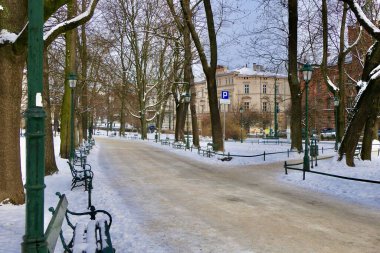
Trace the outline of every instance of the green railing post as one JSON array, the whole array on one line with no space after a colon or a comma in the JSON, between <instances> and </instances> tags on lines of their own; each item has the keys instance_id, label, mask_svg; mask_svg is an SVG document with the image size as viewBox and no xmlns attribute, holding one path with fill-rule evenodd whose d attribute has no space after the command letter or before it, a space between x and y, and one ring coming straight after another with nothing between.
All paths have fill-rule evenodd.
<instances>
[{"instance_id":1,"label":"green railing post","mask_svg":"<svg viewBox=\"0 0 380 253\"><path fill-rule=\"evenodd\" d=\"M47 253L47 247L44 235L44 190L45 186L44 181L45 170L44 159L45 155L44 148L44 139L45 133L44 128L45 112L42 106L43 72L43 46L44 1L40 0L28 0L28 15L29 19L28 32L28 58L27 62L28 96L28 106L25 114L26 122L26 182L25 186L26 192L26 210L25 233L23 237L22 248L22 253Z\"/></svg>"}]
</instances>

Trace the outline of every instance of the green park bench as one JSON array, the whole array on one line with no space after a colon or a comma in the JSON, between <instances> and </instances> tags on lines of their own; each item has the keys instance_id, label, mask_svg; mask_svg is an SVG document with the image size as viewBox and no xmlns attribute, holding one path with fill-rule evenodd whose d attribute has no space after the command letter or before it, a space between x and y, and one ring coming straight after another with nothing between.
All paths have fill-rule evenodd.
<instances>
[{"instance_id":1,"label":"green park bench","mask_svg":"<svg viewBox=\"0 0 380 253\"><path fill-rule=\"evenodd\" d=\"M55 209L52 207L49 208L53 215L49 223L45 233L46 240L49 253L53 253L55 249L58 238L59 235L65 252L97 253L101 252L108 253L112 253L116 252L112 245L110 233L110 228L112 224L112 216L107 211L101 210L96 210L92 205L90 211L79 213L73 212L68 209L68 200L64 194L56 193L59 197L59 201ZM73 230L73 236L70 241L66 243L62 230L63 221L66 216L66 224ZM78 218L78 221L74 226L70 220L72 216L89 216L89 219L83 221ZM101 218L95 217L99 214L101 214Z\"/></svg>"},{"instance_id":2,"label":"green park bench","mask_svg":"<svg viewBox=\"0 0 380 253\"><path fill-rule=\"evenodd\" d=\"M69 167L72 175L72 179L71 190L77 187L84 186L85 186L85 190L88 190L89 186L92 185L92 180L94 175L89 164L78 165L72 164L72 163L68 161Z\"/></svg>"}]
</instances>

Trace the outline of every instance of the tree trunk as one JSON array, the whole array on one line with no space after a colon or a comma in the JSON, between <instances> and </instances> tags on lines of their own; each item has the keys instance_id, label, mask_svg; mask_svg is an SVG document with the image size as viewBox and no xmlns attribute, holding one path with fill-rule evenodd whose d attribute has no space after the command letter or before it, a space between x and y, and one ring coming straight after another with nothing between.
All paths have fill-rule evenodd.
<instances>
[{"instance_id":1,"label":"tree trunk","mask_svg":"<svg viewBox=\"0 0 380 253\"><path fill-rule=\"evenodd\" d=\"M300 85L298 79L297 49L298 35L297 31L298 27L298 5L297 0L289 0L288 3L289 18L288 22L289 26L289 47L288 51L289 69L288 82L289 82L291 97L291 148L300 151L302 150L302 126L301 121L302 115L302 111L300 91Z\"/></svg>"},{"instance_id":2,"label":"tree trunk","mask_svg":"<svg viewBox=\"0 0 380 253\"><path fill-rule=\"evenodd\" d=\"M20 137L19 128L21 117L21 99L23 78L23 74L26 58L26 52L19 55L14 54L11 45L0 47L0 116L0 165L0 202L5 201L15 204L24 204L24 192L21 172L20 155Z\"/></svg>"},{"instance_id":3,"label":"tree trunk","mask_svg":"<svg viewBox=\"0 0 380 253\"><path fill-rule=\"evenodd\" d=\"M191 44L191 35L188 27L186 25L184 26L183 27L183 32L184 50L185 54L184 65L184 81L188 83L189 83L191 96L190 106L191 114L192 131L193 139L193 144L196 148L200 146L199 141L199 135L197 118L196 105L196 91L194 83L194 78L192 70L192 60L193 60Z\"/></svg>"},{"instance_id":4,"label":"tree trunk","mask_svg":"<svg viewBox=\"0 0 380 253\"><path fill-rule=\"evenodd\" d=\"M71 105L71 94L72 90L70 89L69 84L67 78L71 73L76 73L76 29L66 32L65 36L66 42L66 56L65 77L64 94L62 102L61 115L61 135L60 154L62 158L68 159L70 156L70 133L71 129L70 118L71 120L70 112L70 108L76 104ZM76 8L75 4L68 4L68 13L69 18L73 16L75 12ZM75 133L74 135L74 144L75 142ZM75 129L75 122L74 127Z\"/></svg>"},{"instance_id":5,"label":"tree trunk","mask_svg":"<svg viewBox=\"0 0 380 253\"><path fill-rule=\"evenodd\" d=\"M175 129L175 141L183 141L184 139L184 123L185 125L184 116L184 103L181 103L179 100L177 104L176 102L176 110Z\"/></svg>"},{"instance_id":6,"label":"tree trunk","mask_svg":"<svg viewBox=\"0 0 380 253\"><path fill-rule=\"evenodd\" d=\"M377 116L379 112L379 97L373 101L372 106L370 114L367 119L366 124L365 122L364 134L361 152L361 159L364 160L371 160L372 148L372 141L377 138L377 128L376 124Z\"/></svg>"},{"instance_id":7,"label":"tree trunk","mask_svg":"<svg viewBox=\"0 0 380 253\"><path fill-rule=\"evenodd\" d=\"M338 95L339 101L339 105L335 113L337 113L336 117L338 121L335 127L336 131L336 137L338 142L340 143L343 135L346 124L346 111L345 113L346 105L346 85L344 75L345 75L344 68L345 59L347 54L345 50L346 46L345 33L346 35L346 21L347 17L348 7L346 3L344 3L340 35L340 40L338 60L338 75L339 97Z\"/></svg>"},{"instance_id":8,"label":"tree trunk","mask_svg":"<svg viewBox=\"0 0 380 253\"><path fill-rule=\"evenodd\" d=\"M141 131L141 139L143 140L147 139L147 124L145 114L142 114L140 119Z\"/></svg>"},{"instance_id":9,"label":"tree trunk","mask_svg":"<svg viewBox=\"0 0 380 253\"><path fill-rule=\"evenodd\" d=\"M366 56L365 65L363 71L362 77L362 81L368 82L366 89L358 94L355 100L355 106L349 116L349 123L342 141L342 143L339 149L339 160L342 160L345 153L346 157L346 164L349 166L355 166L354 161L354 155L357 144L364 127L366 126L363 122L367 124L368 122L368 127L371 128L371 122L367 120L370 117L373 103L376 103L379 98L380 90L380 79L371 79L371 71L375 68L380 64L380 45L377 41L372 47L372 52ZM366 131L370 134L370 130Z\"/></svg>"},{"instance_id":10,"label":"tree trunk","mask_svg":"<svg viewBox=\"0 0 380 253\"><path fill-rule=\"evenodd\" d=\"M86 24L85 26L85 24L81 26L81 39L82 43L81 48L81 62L82 66L81 73L81 104L82 110L81 119L82 135L83 139L87 140L88 118L88 113L89 115L88 108L89 110L88 101L87 75L88 62L87 49ZM86 9L86 1L82 0L82 10Z\"/></svg>"},{"instance_id":11,"label":"tree trunk","mask_svg":"<svg viewBox=\"0 0 380 253\"><path fill-rule=\"evenodd\" d=\"M51 175L58 172L58 169L56 164L54 148L53 130L52 126L51 109L50 97L49 80L49 67L47 49L45 49L44 54L44 59L43 94L43 103L46 114L45 121L45 175Z\"/></svg>"},{"instance_id":12,"label":"tree trunk","mask_svg":"<svg viewBox=\"0 0 380 253\"><path fill-rule=\"evenodd\" d=\"M217 45L215 28L212 9L210 0L203 0L206 15L208 35L210 48L210 64L208 64L207 57L204 49L198 35L192 22L190 9L188 0L181 0L181 5L185 20L190 32L198 52L202 65L203 70L206 76L207 85L210 111L211 123L212 136L213 140L214 150L219 151L224 151L224 144L219 109L218 104L217 93L217 89L215 80L217 61Z\"/></svg>"},{"instance_id":13,"label":"tree trunk","mask_svg":"<svg viewBox=\"0 0 380 253\"><path fill-rule=\"evenodd\" d=\"M125 91L126 87L123 86L122 90L123 88L121 99L120 116L120 123L119 136L124 136L125 134L125 128L126 124L125 115L125 98L126 100Z\"/></svg>"},{"instance_id":14,"label":"tree trunk","mask_svg":"<svg viewBox=\"0 0 380 253\"><path fill-rule=\"evenodd\" d=\"M219 151L224 151L224 146L222 129L220 116L219 111L217 93L217 91L215 79L215 72L210 75L207 75L206 73L206 77L208 89L208 95L209 103L211 118L211 129L213 138L214 150Z\"/></svg>"}]
</instances>

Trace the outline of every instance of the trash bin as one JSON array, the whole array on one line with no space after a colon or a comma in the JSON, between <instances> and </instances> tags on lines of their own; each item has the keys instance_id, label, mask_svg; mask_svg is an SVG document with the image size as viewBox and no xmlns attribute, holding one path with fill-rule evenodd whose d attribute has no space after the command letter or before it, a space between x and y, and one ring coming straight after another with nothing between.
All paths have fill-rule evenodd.
<instances>
[{"instance_id":1,"label":"trash bin","mask_svg":"<svg viewBox=\"0 0 380 253\"><path fill-rule=\"evenodd\" d=\"M318 145L317 144L317 140L314 138L311 139L310 152L310 156L315 157L319 155Z\"/></svg>"}]
</instances>

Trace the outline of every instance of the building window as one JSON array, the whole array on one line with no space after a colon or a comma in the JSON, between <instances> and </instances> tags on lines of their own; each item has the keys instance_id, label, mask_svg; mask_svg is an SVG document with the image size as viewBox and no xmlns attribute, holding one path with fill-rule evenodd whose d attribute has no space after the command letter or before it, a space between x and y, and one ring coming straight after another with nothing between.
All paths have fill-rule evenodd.
<instances>
[{"instance_id":1,"label":"building window","mask_svg":"<svg viewBox=\"0 0 380 253\"><path fill-rule=\"evenodd\" d=\"M263 83L262 88L262 93L265 94L267 93L267 84L265 83Z\"/></svg>"},{"instance_id":2,"label":"building window","mask_svg":"<svg viewBox=\"0 0 380 253\"><path fill-rule=\"evenodd\" d=\"M246 111L250 109L250 105L249 102L244 102L243 105L244 110Z\"/></svg>"},{"instance_id":3,"label":"building window","mask_svg":"<svg viewBox=\"0 0 380 253\"><path fill-rule=\"evenodd\" d=\"M262 102L262 110L263 112L267 112L268 110L268 103L266 102Z\"/></svg>"},{"instance_id":4,"label":"building window","mask_svg":"<svg viewBox=\"0 0 380 253\"><path fill-rule=\"evenodd\" d=\"M249 94L249 84L244 84L244 92L245 94Z\"/></svg>"},{"instance_id":5,"label":"building window","mask_svg":"<svg viewBox=\"0 0 380 253\"><path fill-rule=\"evenodd\" d=\"M227 85L228 78L225 78L225 85Z\"/></svg>"}]
</instances>

